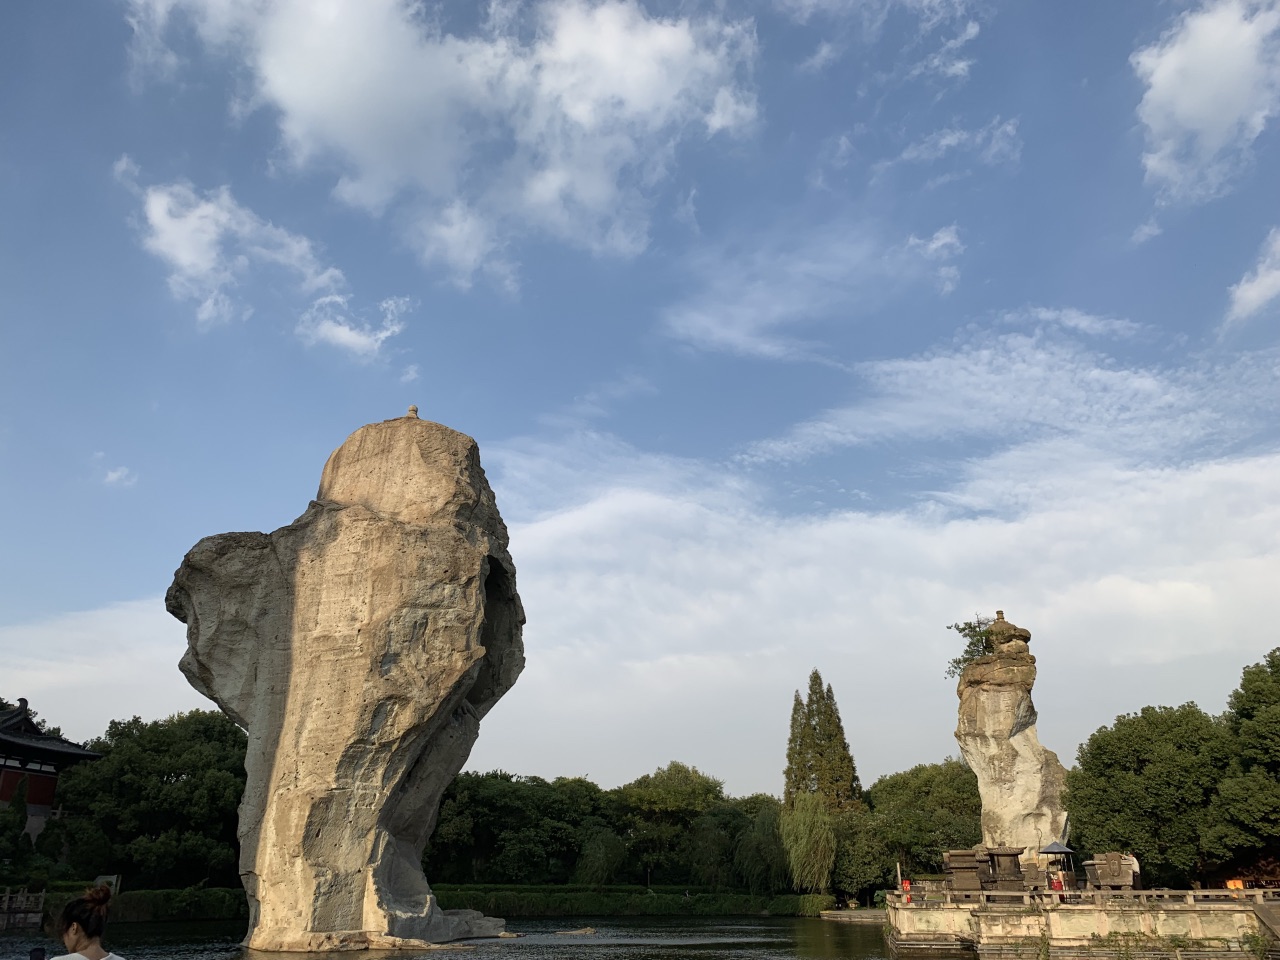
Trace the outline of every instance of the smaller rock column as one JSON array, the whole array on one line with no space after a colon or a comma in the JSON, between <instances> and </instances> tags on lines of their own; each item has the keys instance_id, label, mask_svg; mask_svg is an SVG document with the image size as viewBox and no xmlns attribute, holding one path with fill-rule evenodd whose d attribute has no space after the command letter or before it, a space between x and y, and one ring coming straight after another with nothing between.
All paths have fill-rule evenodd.
<instances>
[{"instance_id":1,"label":"smaller rock column","mask_svg":"<svg viewBox=\"0 0 1280 960\"><path fill-rule=\"evenodd\" d=\"M1036 658L1029 653L1030 632L1005 620L1003 611L998 611L990 629L993 652L968 664L961 673L957 691L959 699L958 724L955 735L965 760L977 776L982 804L983 844L993 847L1024 847L1023 861L1034 860L1038 850L1054 841L1067 842L1067 815L1062 803L1066 772L1055 753L1040 745L1036 729L1037 713L1030 695L1036 678Z\"/></svg>"}]
</instances>

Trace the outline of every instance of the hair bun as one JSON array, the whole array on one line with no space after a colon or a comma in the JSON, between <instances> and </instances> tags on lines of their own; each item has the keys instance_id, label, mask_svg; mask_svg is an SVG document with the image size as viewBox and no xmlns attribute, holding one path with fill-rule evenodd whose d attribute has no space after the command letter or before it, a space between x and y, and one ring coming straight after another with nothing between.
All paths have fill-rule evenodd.
<instances>
[{"instance_id":1,"label":"hair bun","mask_svg":"<svg viewBox=\"0 0 1280 960\"><path fill-rule=\"evenodd\" d=\"M112 892L109 886L104 884L95 887L91 887L86 890L83 898L92 908L105 910L112 896Z\"/></svg>"}]
</instances>

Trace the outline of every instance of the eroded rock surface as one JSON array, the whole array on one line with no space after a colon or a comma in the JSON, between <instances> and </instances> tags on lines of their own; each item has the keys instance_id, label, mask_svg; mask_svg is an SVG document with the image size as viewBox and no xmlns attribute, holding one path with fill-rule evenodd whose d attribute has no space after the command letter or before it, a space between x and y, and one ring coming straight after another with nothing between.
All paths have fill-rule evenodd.
<instances>
[{"instance_id":1,"label":"eroded rock surface","mask_svg":"<svg viewBox=\"0 0 1280 960\"><path fill-rule=\"evenodd\" d=\"M983 843L988 846L1026 847L1023 859L1033 859L1037 851L1054 841L1067 842L1068 823L1062 800L1066 772L1055 753L1040 745L1036 729L1037 714L1030 695L1036 678L1036 658L1029 653L1030 632L1006 621L1001 610L990 628L995 653L968 664L961 673L957 691L960 701L956 737L964 758L977 777L982 804Z\"/></svg>"},{"instance_id":2,"label":"eroded rock surface","mask_svg":"<svg viewBox=\"0 0 1280 960\"><path fill-rule=\"evenodd\" d=\"M524 666L521 630L524 620L504 526L471 437L419 418L412 407L409 416L366 426L352 434L326 463L317 497L297 521L272 533L229 533L202 539L185 557L166 598L169 611L188 626L188 649L179 666L190 682L248 731L247 783L240 809L241 872L252 910L247 947L278 951L386 948L499 934L503 923L471 911L441 911L420 868L421 852L434 827L441 794L468 758L483 716L512 685Z\"/></svg>"}]
</instances>

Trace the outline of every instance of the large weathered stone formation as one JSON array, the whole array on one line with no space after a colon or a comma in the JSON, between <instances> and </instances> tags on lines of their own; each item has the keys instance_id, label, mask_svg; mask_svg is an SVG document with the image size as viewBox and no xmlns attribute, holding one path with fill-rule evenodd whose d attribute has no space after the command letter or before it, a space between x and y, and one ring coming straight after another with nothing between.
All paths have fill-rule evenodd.
<instances>
[{"instance_id":1,"label":"large weathered stone formation","mask_svg":"<svg viewBox=\"0 0 1280 960\"><path fill-rule=\"evenodd\" d=\"M252 912L246 946L263 950L298 951L391 947L499 934L503 923L470 911L441 911L420 868L421 853L435 823L441 794L467 759L483 717L523 669L522 613L506 531L471 437L419 418L414 407L408 416L362 427L331 455L316 498L297 521L272 533L229 533L202 539L186 556L167 595L168 611L187 624L188 648L180 667L195 688L213 700L248 733L247 782L240 810L241 872Z\"/></svg>"},{"instance_id":2,"label":"large weathered stone formation","mask_svg":"<svg viewBox=\"0 0 1280 960\"><path fill-rule=\"evenodd\" d=\"M964 758L977 777L982 804L983 843L991 847L1026 847L1023 859L1032 859L1044 845L1067 840L1067 816L1062 804L1065 771L1056 754L1040 745L1036 729L1037 714L1030 695L1036 676L1036 658L1029 653L1030 632L1005 620L1001 610L989 630L994 653L973 661L962 670L957 691L960 701L956 737Z\"/></svg>"}]
</instances>

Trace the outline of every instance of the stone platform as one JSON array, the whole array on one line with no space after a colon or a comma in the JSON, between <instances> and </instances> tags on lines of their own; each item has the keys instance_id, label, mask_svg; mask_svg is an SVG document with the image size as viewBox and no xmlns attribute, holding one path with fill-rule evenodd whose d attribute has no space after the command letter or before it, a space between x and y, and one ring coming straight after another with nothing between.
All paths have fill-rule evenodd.
<instances>
[{"instance_id":1,"label":"stone platform","mask_svg":"<svg viewBox=\"0 0 1280 960\"><path fill-rule=\"evenodd\" d=\"M1030 893L1000 892L891 893L887 905L887 936L892 953L901 957L976 954L982 960L1229 960L1245 960L1265 954L1280 932L1272 928L1274 912L1280 907L1280 891L1165 891Z\"/></svg>"}]
</instances>

